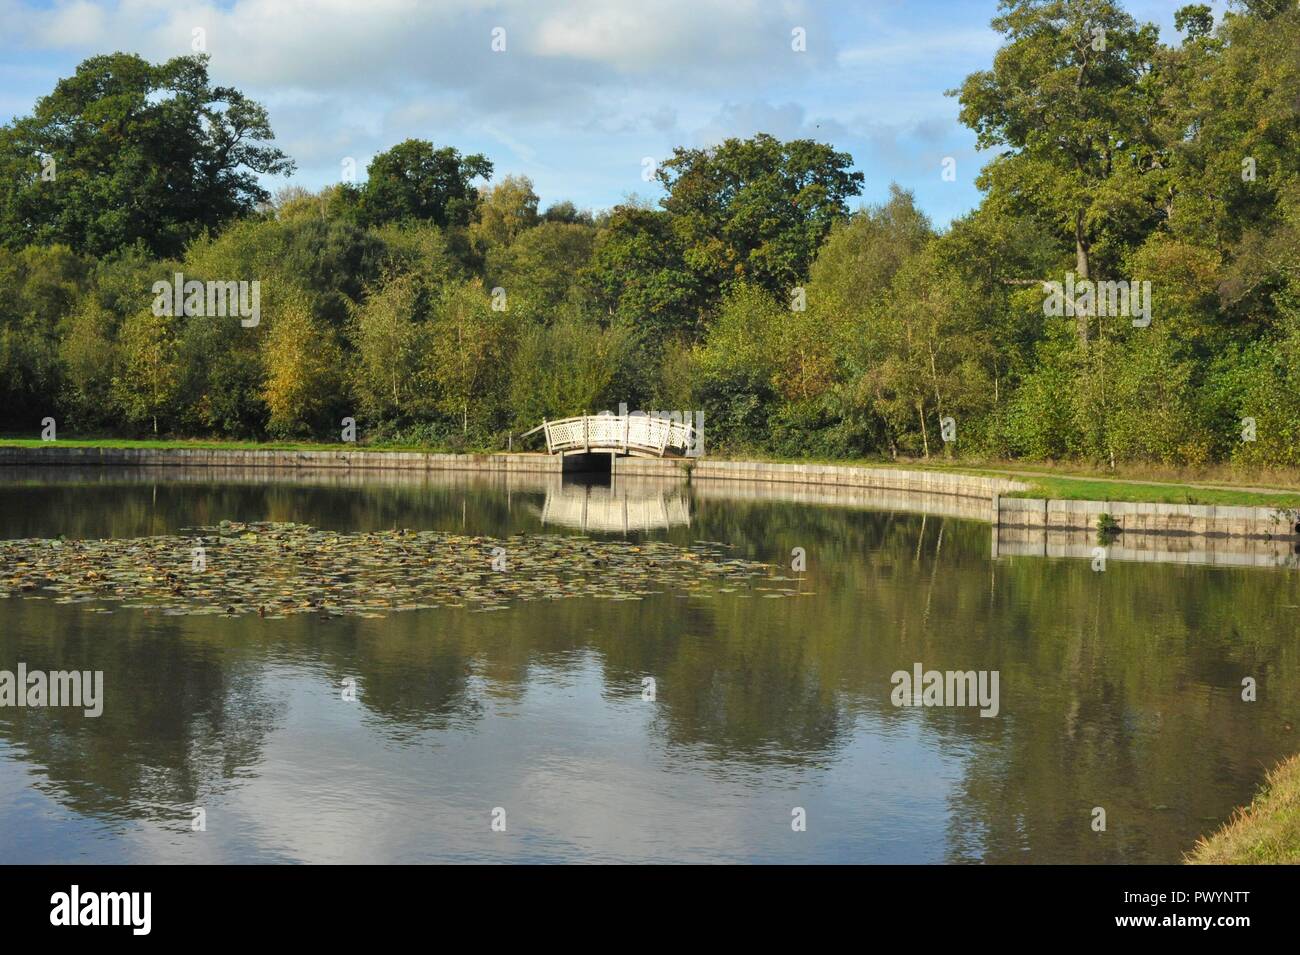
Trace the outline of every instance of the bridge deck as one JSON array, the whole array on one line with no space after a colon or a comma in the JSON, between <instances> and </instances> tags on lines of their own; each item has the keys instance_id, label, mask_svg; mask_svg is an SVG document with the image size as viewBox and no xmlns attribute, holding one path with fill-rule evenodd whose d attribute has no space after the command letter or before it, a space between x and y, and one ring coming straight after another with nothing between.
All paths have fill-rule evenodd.
<instances>
[{"instance_id":1,"label":"bridge deck","mask_svg":"<svg viewBox=\"0 0 1300 955\"><path fill-rule=\"evenodd\" d=\"M657 457L685 455L695 444L697 436L693 425L667 418L639 414L619 415L606 414L581 416L545 422L528 432L525 436L544 430L548 453L565 455L599 452L648 457Z\"/></svg>"}]
</instances>

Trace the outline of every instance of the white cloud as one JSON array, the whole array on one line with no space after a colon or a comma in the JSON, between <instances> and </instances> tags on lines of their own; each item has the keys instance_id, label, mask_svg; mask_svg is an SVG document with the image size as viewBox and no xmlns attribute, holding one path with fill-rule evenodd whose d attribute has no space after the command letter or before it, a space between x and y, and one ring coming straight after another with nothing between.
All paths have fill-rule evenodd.
<instances>
[{"instance_id":1,"label":"white cloud","mask_svg":"<svg viewBox=\"0 0 1300 955\"><path fill-rule=\"evenodd\" d=\"M213 83L236 87L267 106L279 145L299 163L299 181L313 188L336 179L343 156L362 160L411 136L490 155L499 174L524 172L556 191L542 197L600 206L645 186L640 177L642 156L665 157L677 145L705 145L762 131L784 138L812 137L893 168L917 166L939 148L952 153L944 129L955 126L956 107L941 91L987 63L998 39L987 26L995 1L967 5L936 24L930 0L873 0L868 4L798 0L362 0L222 0L50 0L1 0L0 116L23 113L86 56L122 49L157 62L191 52L192 30L203 27ZM492 29L506 29L506 52L492 52ZM791 30L806 31L807 52L791 49Z\"/></svg>"},{"instance_id":2,"label":"white cloud","mask_svg":"<svg viewBox=\"0 0 1300 955\"><path fill-rule=\"evenodd\" d=\"M920 29L904 32L893 32L880 36L873 36L870 42L843 49L837 56L840 65L848 67L875 66L896 68L910 63L921 66L955 56L988 63L1001 43L1000 35L990 28L946 30Z\"/></svg>"}]
</instances>

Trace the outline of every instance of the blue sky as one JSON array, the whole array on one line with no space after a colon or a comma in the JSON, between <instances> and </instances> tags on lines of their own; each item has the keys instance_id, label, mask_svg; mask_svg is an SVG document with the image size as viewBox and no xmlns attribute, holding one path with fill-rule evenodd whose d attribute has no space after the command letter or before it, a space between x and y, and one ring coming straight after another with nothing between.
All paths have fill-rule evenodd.
<instances>
[{"instance_id":1,"label":"blue sky","mask_svg":"<svg viewBox=\"0 0 1300 955\"><path fill-rule=\"evenodd\" d=\"M997 0L567 0L236 0L220 4L179 0L0 0L0 123L30 111L35 101L88 55L124 49L157 61L189 52L200 29L215 83L235 86L267 106L279 145L299 163L293 179L266 182L273 189L289 181L312 188L337 181L349 156L362 171L372 155L410 136L489 156L497 173L530 176L544 204L564 198L591 209L610 206L631 195L657 200L659 188L642 180L643 161L663 159L675 145L700 146L761 131L783 138L811 137L850 152L866 179L862 202L882 202L892 180L914 191L922 208L941 226L979 202L973 181L981 164L972 133L957 122L957 102L943 93L991 62L999 38L989 27ZM1125 7L1138 19L1156 22L1166 40L1173 38L1173 12L1189 0L1129 0ZM956 182L940 177L944 157L956 159ZM794 29L804 30L806 51L791 49ZM504 51L491 49L497 29L504 30Z\"/></svg>"}]
</instances>

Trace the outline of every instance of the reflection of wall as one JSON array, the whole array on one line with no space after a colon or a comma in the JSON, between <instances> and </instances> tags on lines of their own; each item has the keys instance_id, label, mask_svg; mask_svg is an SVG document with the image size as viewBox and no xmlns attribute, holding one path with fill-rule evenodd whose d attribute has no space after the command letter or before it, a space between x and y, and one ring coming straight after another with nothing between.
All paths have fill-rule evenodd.
<instances>
[{"instance_id":1,"label":"reflection of wall","mask_svg":"<svg viewBox=\"0 0 1300 955\"><path fill-rule=\"evenodd\" d=\"M693 497L700 501L724 500L778 502L813 505L860 508L866 510L906 512L987 521L990 511L988 500L947 494L935 494L834 485L817 485L741 480L710 480L692 483Z\"/></svg>"},{"instance_id":2,"label":"reflection of wall","mask_svg":"<svg viewBox=\"0 0 1300 955\"><path fill-rule=\"evenodd\" d=\"M558 525L587 532L616 533L669 529L676 526L690 526L691 513L687 487L680 483L647 482L620 480L608 486L573 483L552 484L548 487L541 513L543 525Z\"/></svg>"},{"instance_id":3,"label":"reflection of wall","mask_svg":"<svg viewBox=\"0 0 1300 955\"><path fill-rule=\"evenodd\" d=\"M1176 563L1218 566L1275 567L1300 567L1300 558L1293 538L1231 538L1134 532L1124 532L1104 547L1107 560L1154 563ZM1100 544L1096 530L1068 529L1050 529L1006 526L994 529L993 557L1026 556L1093 559Z\"/></svg>"},{"instance_id":4,"label":"reflection of wall","mask_svg":"<svg viewBox=\"0 0 1300 955\"><path fill-rule=\"evenodd\" d=\"M1266 538L1289 537L1299 533L1295 514L1287 510L1267 507L1058 500L1000 497L995 501L996 523L1005 527L1047 528L1053 530L1095 530L1099 518L1104 514L1123 532L1221 536L1235 538Z\"/></svg>"}]
</instances>

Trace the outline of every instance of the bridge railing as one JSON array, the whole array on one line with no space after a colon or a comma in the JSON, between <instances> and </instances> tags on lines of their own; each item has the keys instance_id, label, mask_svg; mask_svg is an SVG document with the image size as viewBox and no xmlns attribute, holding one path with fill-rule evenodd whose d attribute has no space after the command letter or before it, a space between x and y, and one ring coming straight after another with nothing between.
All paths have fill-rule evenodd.
<instances>
[{"instance_id":1,"label":"bridge railing","mask_svg":"<svg viewBox=\"0 0 1300 955\"><path fill-rule=\"evenodd\" d=\"M544 430L549 454L563 454L599 451L661 457L668 453L683 454L693 447L696 439L695 430L691 424L666 418L643 415L589 415L546 422L526 434Z\"/></svg>"}]
</instances>

